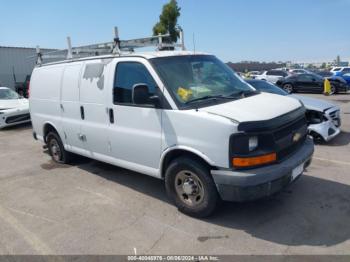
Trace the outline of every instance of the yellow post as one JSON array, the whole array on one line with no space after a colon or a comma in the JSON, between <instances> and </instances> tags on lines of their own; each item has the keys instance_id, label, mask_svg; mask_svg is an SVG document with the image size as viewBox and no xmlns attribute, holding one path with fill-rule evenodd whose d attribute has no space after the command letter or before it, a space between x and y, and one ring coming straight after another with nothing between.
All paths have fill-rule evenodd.
<instances>
[{"instance_id":1,"label":"yellow post","mask_svg":"<svg viewBox=\"0 0 350 262\"><path fill-rule=\"evenodd\" d=\"M331 85L329 80L327 79L325 79L324 82L324 95L330 95L331 91Z\"/></svg>"}]
</instances>

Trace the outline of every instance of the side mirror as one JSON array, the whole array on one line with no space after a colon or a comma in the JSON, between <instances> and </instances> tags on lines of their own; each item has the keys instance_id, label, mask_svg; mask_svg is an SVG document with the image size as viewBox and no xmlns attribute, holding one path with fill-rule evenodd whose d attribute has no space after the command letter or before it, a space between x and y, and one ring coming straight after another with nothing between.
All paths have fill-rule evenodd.
<instances>
[{"instance_id":1,"label":"side mirror","mask_svg":"<svg viewBox=\"0 0 350 262\"><path fill-rule=\"evenodd\" d=\"M159 97L155 95L151 96L150 97L149 90L147 84L141 83L137 84L135 84L132 89L132 100L134 104L139 105L154 105L155 107L159 107L160 103L160 101Z\"/></svg>"}]
</instances>

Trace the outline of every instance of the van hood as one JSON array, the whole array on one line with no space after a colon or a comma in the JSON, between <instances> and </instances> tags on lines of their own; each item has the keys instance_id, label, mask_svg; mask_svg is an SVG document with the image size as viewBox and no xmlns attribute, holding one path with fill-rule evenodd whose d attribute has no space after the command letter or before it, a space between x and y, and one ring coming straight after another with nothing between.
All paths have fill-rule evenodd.
<instances>
[{"instance_id":1,"label":"van hood","mask_svg":"<svg viewBox=\"0 0 350 262\"><path fill-rule=\"evenodd\" d=\"M6 99L4 100L0 99L0 110L18 108L28 107L29 109L29 104L27 99L23 98L24 99Z\"/></svg>"},{"instance_id":2,"label":"van hood","mask_svg":"<svg viewBox=\"0 0 350 262\"><path fill-rule=\"evenodd\" d=\"M256 95L225 103L217 105L205 107L198 110L225 117L238 122L243 122L258 121L269 120L288 113L297 109L302 106L298 100L291 98L287 96L283 96L267 93L261 93Z\"/></svg>"}]
</instances>

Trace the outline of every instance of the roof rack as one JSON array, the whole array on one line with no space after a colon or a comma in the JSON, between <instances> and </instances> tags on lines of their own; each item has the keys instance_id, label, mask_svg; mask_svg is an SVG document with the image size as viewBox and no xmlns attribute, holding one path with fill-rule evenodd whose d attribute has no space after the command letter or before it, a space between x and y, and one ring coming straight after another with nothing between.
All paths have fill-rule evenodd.
<instances>
[{"instance_id":1,"label":"roof rack","mask_svg":"<svg viewBox=\"0 0 350 262\"><path fill-rule=\"evenodd\" d=\"M181 48L181 50L186 50L184 43L184 36L183 31L181 28L178 30L179 36L179 42L177 43L172 42L169 34L161 34L154 36L143 38L127 40L120 40L119 37L118 29L116 26L114 29L114 38L112 42L99 43L83 46L76 47L72 47L71 38L67 36L67 42L68 48L59 50L51 51L46 53L42 53L39 46L36 47L36 64L40 66L43 62L43 59L47 59L56 61L63 60L70 60L80 58L110 54L119 55L119 56L123 54L123 52L134 52L134 50L138 48L151 47L156 47L156 51L169 50L173 50L176 48Z\"/></svg>"}]
</instances>

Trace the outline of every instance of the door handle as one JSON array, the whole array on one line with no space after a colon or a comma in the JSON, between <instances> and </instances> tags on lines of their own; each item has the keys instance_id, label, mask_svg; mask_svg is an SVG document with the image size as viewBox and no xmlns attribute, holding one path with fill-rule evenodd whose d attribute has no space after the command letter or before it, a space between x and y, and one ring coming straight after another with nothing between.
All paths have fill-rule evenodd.
<instances>
[{"instance_id":1,"label":"door handle","mask_svg":"<svg viewBox=\"0 0 350 262\"><path fill-rule=\"evenodd\" d=\"M84 141L82 142L86 141L86 136L82 134L78 134L78 138L82 141Z\"/></svg>"},{"instance_id":2,"label":"door handle","mask_svg":"<svg viewBox=\"0 0 350 262\"><path fill-rule=\"evenodd\" d=\"M81 119L85 120L83 119L85 119L84 107L82 106L80 106Z\"/></svg>"},{"instance_id":3,"label":"door handle","mask_svg":"<svg viewBox=\"0 0 350 262\"><path fill-rule=\"evenodd\" d=\"M109 120L112 125L114 122L114 112L112 108L110 108L109 111Z\"/></svg>"}]
</instances>

